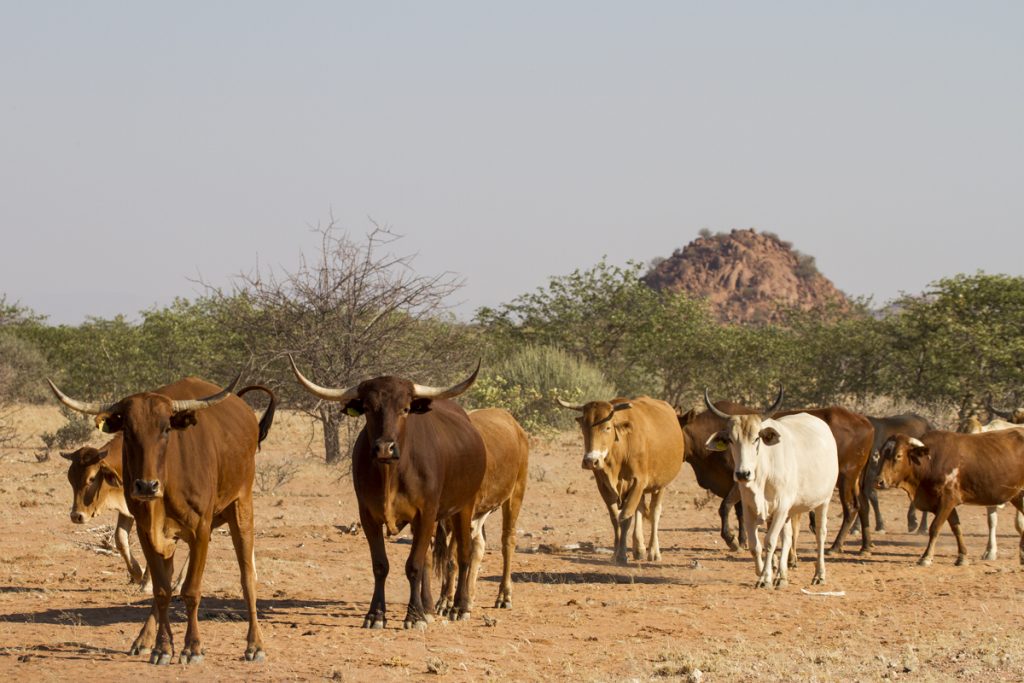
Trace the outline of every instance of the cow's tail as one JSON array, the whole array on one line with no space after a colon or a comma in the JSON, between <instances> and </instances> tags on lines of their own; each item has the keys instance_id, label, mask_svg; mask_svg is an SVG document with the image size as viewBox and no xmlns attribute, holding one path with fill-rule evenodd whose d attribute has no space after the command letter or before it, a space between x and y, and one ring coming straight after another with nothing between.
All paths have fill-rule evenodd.
<instances>
[{"instance_id":1,"label":"cow's tail","mask_svg":"<svg viewBox=\"0 0 1024 683\"><path fill-rule=\"evenodd\" d=\"M236 392L239 397L251 391L258 390L265 392L269 397L269 404L259 422L258 444L260 444L266 439L273 421L276 409L277 401L276 397L273 391L267 387L262 385L249 385Z\"/></svg>"},{"instance_id":2,"label":"cow's tail","mask_svg":"<svg viewBox=\"0 0 1024 683\"><path fill-rule=\"evenodd\" d=\"M434 575L437 580L441 581L445 575L448 559L448 535L443 523L438 521L436 528L432 560L433 564Z\"/></svg>"}]
</instances>

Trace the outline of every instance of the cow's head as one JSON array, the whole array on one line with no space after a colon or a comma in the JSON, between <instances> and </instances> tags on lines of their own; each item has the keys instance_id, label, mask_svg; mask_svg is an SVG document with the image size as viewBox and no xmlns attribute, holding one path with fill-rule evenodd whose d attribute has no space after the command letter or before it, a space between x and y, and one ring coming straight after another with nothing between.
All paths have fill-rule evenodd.
<instances>
[{"instance_id":1,"label":"cow's head","mask_svg":"<svg viewBox=\"0 0 1024 683\"><path fill-rule=\"evenodd\" d=\"M967 433L971 434L975 433L979 433L983 431L983 425L977 416L971 415L963 420L958 424L957 431L960 433Z\"/></svg>"},{"instance_id":2,"label":"cow's head","mask_svg":"<svg viewBox=\"0 0 1024 683\"><path fill-rule=\"evenodd\" d=\"M897 434L888 438L884 443L879 452L881 464L876 486L880 488L895 488L910 478L915 465L919 465L929 453L929 449L921 440L902 434Z\"/></svg>"},{"instance_id":3,"label":"cow's head","mask_svg":"<svg viewBox=\"0 0 1024 683\"><path fill-rule=\"evenodd\" d=\"M582 413L577 419L583 435L584 443L583 469L600 470L605 466L608 456L615 444L632 428L628 410L633 406L625 398L616 398L609 402L595 401L584 404L571 404L557 398L562 407Z\"/></svg>"},{"instance_id":4,"label":"cow's head","mask_svg":"<svg viewBox=\"0 0 1024 683\"><path fill-rule=\"evenodd\" d=\"M70 513L71 522L82 524L106 508L110 496L123 496L122 480L115 468L108 464L107 454L112 445L108 444L103 451L87 446L71 452L59 454L70 462L67 477L72 488L73 502ZM121 449L119 444L115 453L111 453L112 457L120 458Z\"/></svg>"},{"instance_id":5,"label":"cow's head","mask_svg":"<svg viewBox=\"0 0 1024 683\"><path fill-rule=\"evenodd\" d=\"M84 402L68 397L48 380L51 389L63 404L76 411L94 415L97 427L107 433L123 433L124 468L123 480L130 482L127 492L130 497L139 501L155 500L164 496L163 475L168 444L173 431L186 429L196 424L198 411L214 406L228 397L240 379L240 374L228 387L213 395L202 399L175 400L163 395L150 392L135 394L109 404Z\"/></svg>"},{"instance_id":6,"label":"cow's head","mask_svg":"<svg viewBox=\"0 0 1024 683\"><path fill-rule=\"evenodd\" d=\"M734 478L737 482L746 483L757 481L761 449L774 446L782 441L776 422L769 417L774 414L782 403L784 393L781 387L774 403L759 414L731 415L718 410L710 399L706 388L703 396L708 410L727 421L725 428L714 434L708 439L705 445L709 451L729 451L733 460Z\"/></svg>"},{"instance_id":7,"label":"cow's head","mask_svg":"<svg viewBox=\"0 0 1024 683\"><path fill-rule=\"evenodd\" d=\"M341 403L349 416L365 415L366 419L366 433L378 462L385 463L395 462L400 459L407 417L411 414L429 412L432 401L458 396L470 388L476 379L480 366L465 380L449 388L440 388L417 384L394 376L385 376L367 380L346 389L325 388L315 384L301 374L293 359L289 356L294 374L302 386L310 393L322 399Z\"/></svg>"}]
</instances>

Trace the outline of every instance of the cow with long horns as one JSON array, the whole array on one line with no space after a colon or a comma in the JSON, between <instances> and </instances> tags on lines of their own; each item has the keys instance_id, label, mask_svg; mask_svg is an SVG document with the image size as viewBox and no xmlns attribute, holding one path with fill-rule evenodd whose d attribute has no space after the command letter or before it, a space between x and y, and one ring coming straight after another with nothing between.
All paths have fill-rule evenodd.
<instances>
[{"instance_id":1,"label":"cow with long horns","mask_svg":"<svg viewBox=\"0 0 1024 683\"><path fill-rule=\"evenodd\" d=\"M617 398L610 401L595 401L578 405L558 400L563 407L580 412L579 422L584 442L583 468L592 471L612 522L615 544L614 561L621 565L627 564L627 544L635 524L634 543L634 559L645 559L655 561L661 559L658 529L664 492L682 467L684 442L675 410L664 401L642 396L634 399ZM639 511L645 494L650 494L649 512L651 527L650 544L644 549Z\"/></svg>"},{"instance_id":2,"label":"cow with long horns","mask_svg":"<svg viewBox=\"0 0 1024 683\"><path fill-rule=\"evenodd\" d=\"M800 513L813 510L816 515L817 564L812 583L819 584L825 581L825 538L828 508L839 472L836 442L827 424L819 418L803 413L789 415L775 419L771 417L782 403L783 393L781 387L774 404L760 414L730 415L716 408L705 389L704 398L708 410L726 420L725 428L711 436L705 444L709 450L730 452L743 506L743 515L758 580L755 587L784 586L788 584L788 561L779 562L779 576L773 581L773 555L781 534L781 557L788 559ZM762 557L762 544L756 530L759 524L767 524L767 557Z\"/></svg>"},{"instance_id":3,"label":"cow with long horns","mask_svg":"<svg viewBox=\"0 0 1024 683\"><path fill-rule=\"evenodd\" d=\"M130 650L131 654L149 654L152 664L169 664L175 650L168 615L176 539L182 539L190 548L188 569L181 594L186 606L188 623L180 662L199 663L204 655L198 624L201 584L213 527L228 524L241 574L241 584L249 615L245 660L261 661L266 658L256 610L252 487L255 473L255 455L261 434L270 424L258 424L251 408L232 393L238 377L225 390L192 376L152 392L137 393L108 404L84 402L69 397L48 381L57 398L72 410L96 416L96 424L103 432L123 434L123 475L128 509L136 520L138 533L154 584L153 608Z\"/></svg>"},{"instance_id":4,"label":"cow with long horns","mask_svg":"<svg viewBox=\"0 0 1024 683\"><path fill-rule=\"evenodd\" d=\"M458 555L458 577L453 614L458 619L468 619L470 610L467 578L472 552L471 524L480 493L486 465L485 443L464 410L450 399L468 390L475 380L480 366L464 381L446 389L424 386L390 375L367 380L351 387L339 389L318 386L303 376L291 358L292 368L298 381L310 393L322 399L341 403L348 415L366 415L366 424L357 437L352 454L352 477L358 504L361 524L370 548L374 578L373 596L362 627L383 629L386 625L385 581L389 571L383 531L395 536L405 525L412 525L413 543L405 568L410 587L410 596L403 624L405 628L425 628L434 604L430 592L428 553L437 521L450 518Z\"/></svg>"}]
</instances>

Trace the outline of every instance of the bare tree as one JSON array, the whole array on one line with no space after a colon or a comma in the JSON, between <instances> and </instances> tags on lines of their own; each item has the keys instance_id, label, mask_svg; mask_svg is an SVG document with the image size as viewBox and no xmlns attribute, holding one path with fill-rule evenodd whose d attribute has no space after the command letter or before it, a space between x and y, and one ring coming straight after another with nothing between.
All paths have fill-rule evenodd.
<instances>
[{"instance_id":1,"label":"bare tree","mask_svg":"<svg viewBox=\"0 0 1024 683\"><path fill-rule=\"evenodd\" d=\"M464 332L446 315L446 299L461 287L462 280L450 272L431 276L417 275L412 268L412 256L395 255L390 249L401 236L374 222L361 242L339 228L333 217L327 225L314 228L320 235L319 252L315 258L301 257L297 270L276 270L258 265L253 271L237 275L230 296L213 289L222 302L234 309L226 318L246 338L262 376L276 376L276 384L291 405L297 405L323 424L327 462L338 462L343 458L339 430L343 416L337 403L322 402L297 388L282 359L290 352L307 376L324 385L348 386L369 377L386 374L433 379L470 364L462 355Z\"/></svg>"}]
</instances>

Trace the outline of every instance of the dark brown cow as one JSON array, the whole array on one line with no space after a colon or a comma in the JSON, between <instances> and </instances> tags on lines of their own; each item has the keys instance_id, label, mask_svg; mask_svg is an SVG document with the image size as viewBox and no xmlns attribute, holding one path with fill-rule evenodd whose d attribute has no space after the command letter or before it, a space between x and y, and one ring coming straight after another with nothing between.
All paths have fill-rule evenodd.
<instances>
[{"instance_id":1,"label":"dark brown cow","mask_svg":"<svg viewBox=\"0 0 1024 683\"><path fill-rule=\"evenodd\" d=\"M245 660L260 661L266 658L256 611L252 492L255 470L255 457L261 430L249 405L231 393L238 379L225 390L192 376L152 392L131 395L111 404L87 403L68 398L50 381L51 389L67 407L96 416L97 426L107 433L123 433L123 480L129 482L128 509L137 521L140 541L152 575L154 586L153 609L132 646L131 654L150 654L150 663L168 665L174 652L173 639L167 613L172 591L171 578L176 539L184 539L191 551L182 594L189 622L179 660L194 664L204 658L197 620L201 586L212 528L228 524L241 574L242 589L250 617Z\"/></svg>"},{"instance_id":2,"label":"dark brown cow","mask_svg":"<svg viewBox=\"0 0 1024 683\"><path fill-rule=\"evenodd\" d=\"M152 584L148 568L144 571L131 552L129 536L135 520L128 509L122 481L123 461L122 447L124 438L119 434L98 449L87 445L69 453L62 452L61 456L70 461L67 477L72 488L73 501L70 516L72 523L83 524L105 510L117 511L118 517L114 535L115 546L125 563L133 583L138 584L143 592L151 592ZM270 402L259 424L261 442L265 439L273 420L276 407L276 398L270 389L258 385L250 385L236 392L239 397L257 389L268 394ZM174 583L173 590L177 590L184 579L183 569Z\"/></svg>"},{"instance_id":3,"label":"dark brown cow","mask_svg":"<svg viewBox=\"0 0 1024 683\"><path fill-rule=\"evenodd\" d=\"M874 428L866 417L837 406L825 408L808 408L776 412L774 418L799 413L807 413L826 422L833 434L838 448L839 470L837 486L843 511L843 523L828 553L840 552L854 520L854 516L860 510L859 499L861 476L870 456L874 433ZM871 547L870 530L863 528L860 554L869 554ZM866 521L862 515L862 527L867 527ZM864 517L868 511L863 510Z\"/></svg>"},{"instance_id":4,"label":"dark brown cow","mask_svg":"<svg viewBox=\"0 0 1024 683\"><path fill-rule=\"evenodd\" d=\"M528 479L529 437L512 415L504 409L489 408L469 412L470 420L480 433L486 448L487 461L485 473L474 509L472 528L472 557L468 575L469 605L472 610L479 568L485 552L484 527L489 516L497 507L502 507L502 545L503 571L495 607L512 608L511 563L516 544L516 525ZM445 534L435 545L435 561L439 570L444 569L444 580L437 608L438 613L444 616L450 615L455 605L456 571L455 545L450 543L450 525L443 521L438 527L438 534ZM447 557L441 556L447 546Z\"/></svg>"},{"instance_id":5,"label":"dark brown cow","mask_svg":"<svg viewBox=\"0 0 1024 683\"><path fill-rule=\"evenodd\" d=\"M386 624L385 582L389 569L382 526L392 536L407 524L412 524L413 544L405 567L410 586L410 597L403 625L407 628L424 628L434 604L430 595L428 552L437 521L450 518L457 546L459 564L454 617L467 620L470 610L467 578L471 556L471 524L486 465L485 443L464 410L450 399L466 391L475 381L479 367L468 379L448 389L422 386L393 376L377 377L345 389L330 389L313 384L301 374L292 359L292 370L306 390L322 399L341 402L349 415L365 414L367 423L358 436L352 452L352 475L363 530L370 548L375 582L373 595L363 628L384 628Z\"/></svg>"},{"instance_id":6,"label":"dark brown cow","mask_svg":"<svg viewBox=\"0 0 1024 683\"><path fill-rule=\"evenodd\" d=\"M592 470L616 531L616 545L613 560L622 566L627 563L627 542L635 525L634 557L643 560L644 551L638 511L647 492L651 495L650 506L651 537L645 559L656 561L661 559L658 529L664 492L682 467L684 442L674 409L664 401L643 396L632 399L616 398L609 402L595 401L580 405L569 404L559 399L561 406L583 413L578 419L584 440L583 468Z\"/></svg>"},{"instance_id":7,"label":"dark brown cow","mask_svg":"<svg viewBox=\"0 0 1024 683\"><path fill-rule=\"evenodd\" d=\"M711 452L704 446L711 436L725 428L726 420L707 410L699 413L695 409L677 417L685 437L684 460L693 468L698 484L723 499L719 507L719 514L721 522L721 535L732 551L747 546L746 531L742 521L742 507L733 476L733 466L729 452ZM722 412L733 415L753 414L758 411L730 401L718 401L713 404ZM734 508L739 530L739 543L729 524L729 511Z\"/></svg>"},{"instance_id":8,"label":"dark brown cow","mask_svg":"<svg viewBox=\"0 0 1024 683\"><path fill-rule=\"evenodd\" d=\"M906 491L917 509L934 513L934 518L930 526L928 544L918 563L923 566L931 565L938 533L947 519L958 544L957 566L967 564L968 559L956 507L962 504L989 506L1012 502L1019 512L1024 512L1024 429L1010 429L973 434L964 434L942 431L930 431L918 439L899 434L888 439L883 446L881 456L880 486L887 488L900 488ZM1024 565L1024 533L1020 545L1020 561Z\"/></svg>"}]
</instances>

